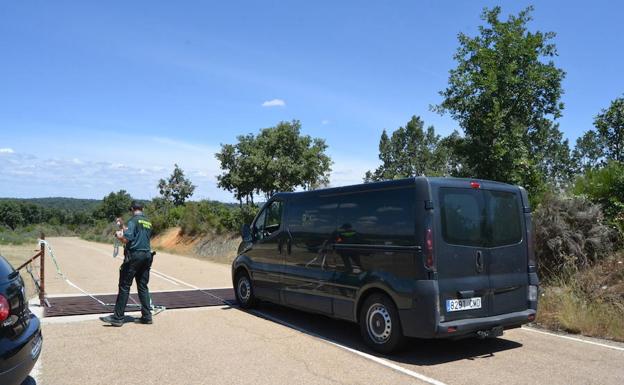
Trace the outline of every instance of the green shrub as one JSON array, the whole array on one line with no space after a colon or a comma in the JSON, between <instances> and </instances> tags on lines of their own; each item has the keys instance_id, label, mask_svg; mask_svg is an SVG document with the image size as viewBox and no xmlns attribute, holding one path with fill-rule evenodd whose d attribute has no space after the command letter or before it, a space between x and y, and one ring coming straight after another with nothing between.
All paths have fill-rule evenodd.
<instances>
[{"instance_id":1,"label":"green shrub","mask_svg":"<svg viewBox=\"0 0 624 385\"><path fill-rule=\"evenodd\" d=\"M578 195L584 195L593 202L598 203L602 206L606 218L613 224L618 227L619 231L624 235L624 164L616 161L611 161L604 168L590 170L576 180L574 187L574 193Z\"/></svg>"},{"instance_id":2,"label":"green shrub","mask_svg":"<svg viewBox=\"0 0 624 385\"><path fill-rule=\"evenodd\" d=\"M609 255L614 249L617 238L617 232L605 222L600 206L591 202L583 197L568 197L564 195L547 194L533 216L533 220L535 232L535 251L540 275L546 279L569 275L579 270L589 266L596 261Z\"/></svg>"}]
</instances>

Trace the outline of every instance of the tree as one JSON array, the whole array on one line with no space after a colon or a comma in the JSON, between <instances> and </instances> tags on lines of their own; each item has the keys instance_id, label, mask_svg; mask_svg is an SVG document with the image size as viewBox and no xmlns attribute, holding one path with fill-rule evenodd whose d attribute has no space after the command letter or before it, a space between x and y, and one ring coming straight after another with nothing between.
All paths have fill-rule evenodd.
<instances>
[{"instance_id":1,"label":"tree","mask_svg":"<svg viewBox=\"0 0 624 385\"><path fill-rule=\"evenodd\" d=\"M583 175L576 179L574 189L574 194L587 196L590 200L601 205L605 215L611 222L618 226L619 230L624 234L624 163L612 160L606 163L602 168L589 170Z\"/></svg>"},{"instance_id":2,"label":"tree","mask_svg":"<svg viewBox=\"0 0 624 385\"><path fill-rule=\"evenodd\" d=\"M220 162L221 169L225 171L218 177L218 186L232 192L241 205L243 200L253 204L254 195L264 194L267 199L278 191L292 191L299 187L306 189L313 189L328 182L331 169L331 159L325 153L327 146L324 140L301 134L301 123L296 119L291 122L280 122L274 127L264 129L256 136L252 134L237 137L238 144L222 144L220 152L214 155Z\"/></svg>"},{"instance_id":3,"label":"tree","mask_svg":"<svg viewBox=\"0 0 624 385\"><path fill-rule=\"evenodd\" d=\"M603 145L604 154L608 160L614 160L620 162L624 162L624 97L620 97L612 101L608 109L604 109L595 117L594 124Z\"/></svg>"},{"instance_id":4,"label":"tree","mask_svg":"<svg viewBox=\"0 0 624 385\"><path fill-rule=\"evenodd\" d=\"M193 195L196 186L193 185L189 179L185 177L182 169L175 163L173 172L167 180L161 178L157 186L162 197L162 198L169 202L173 203L174 206L178 206L183 205L186 199Z\"/></svg>"},{"instance_id":5,"label":"tree","mask_svg":"<svg viewBox=\"0 0 624 385\"><path fill-rule=\"evenodd\" d=\"M584 173L599 166L604 156L604 147L602 138L593 130L589 130L581 137L577 138L576 145L572 155L573 160L576 166L577 173Z\"/></svg>"},{"instance_id":6,"label":"tree","mask_svg":"<svg viewBox=\"0 0 624 385\"><path fill-rule=\"evenodd\" d=\"M566 73L554 65L552 58L557 54L555 45L549 42L555 33L529 32L526 25L531 19L532 6L505 21L500 20L501 7L483 10L482 18L487 24L479 27L479 34L473 38L461 33L458 38L460 45L454 57L458 66L450 71L448 87L440 93L444 100L433 110L449 114L458 121L464 132L463 144L458 149L464 162L462 166L465 173L471 176L524 185L532 193L542 191L544 178L555 180L568 172L561 172L561 159L566 157L567 142L561 141L561 133L552 120L560 117L563 105L560 101L562 92L561 82Z\"/></svg>"},{"instance_id":7,"label":"tree","mask_svg":"<svg viewBox=\"0 0 624 385\"><path fill-rule=\"evenodd\" d=\"M435 132L434 126L430 126L424 131L424 123L418 116L413 116L406 126L395 130L389 139L387 132L383 130L379 144L379 158L382 163L374 172L368 171L363 179L367 182L426 175L450 175L452 166L450 166L452 149L448 145L448 141L443 142Z\"/></svg>"},{"instance_id":8,"label":"tree","mask_svg":"<svg viewBox=\"0 0 624 385\"><path fill-rule=\"evenodd\" d=\"M20 209L20 205L13 201L0 201L0 225L6 226L13 230L20 226L24 224L24 218Z\"/></svg>"},{"instance_id":9,"label":"tree","mask_svg":"<svg viewBox=\"0 0 624 385\"><path fill-rule=\"evenodd\" d=\"M112 192L105 197L100 205L96 210L94 214L97 218L104 219L112 221L116 218L121 216L129 210L133 199L129 193L127 193L124 189L117 192Z\"/></svg>"}]
</instances>

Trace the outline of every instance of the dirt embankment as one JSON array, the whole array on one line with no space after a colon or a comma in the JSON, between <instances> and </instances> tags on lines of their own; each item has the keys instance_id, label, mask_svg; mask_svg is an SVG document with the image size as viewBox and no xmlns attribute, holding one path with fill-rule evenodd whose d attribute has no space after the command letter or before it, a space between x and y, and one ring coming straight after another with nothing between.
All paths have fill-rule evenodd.
<instances>
[{"instance_id":1,"label":"dirt embankment","mask_svg":"<svg viewBox=\"0 0 624 385\"><path fill-rule=\"evenodd\" d=\"M210 234L198 236L192 236L182 235L179 227L175 227L169 229L153 238L152 237L151 244L154 249L185 255L220 263L229 264L235 258L237 249L240 242L240 236L236 234Z\"/></svg>"}]
</instances>

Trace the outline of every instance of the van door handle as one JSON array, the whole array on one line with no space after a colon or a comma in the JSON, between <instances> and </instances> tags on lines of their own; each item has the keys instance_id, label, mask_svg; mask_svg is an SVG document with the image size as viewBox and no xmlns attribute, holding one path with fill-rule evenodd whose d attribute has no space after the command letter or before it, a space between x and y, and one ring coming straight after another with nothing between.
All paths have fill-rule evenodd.
<instances>
[{"instance_id":1,"label":"van door handle","mask_svg":"<svg viewBox=\"0 0 624 385\"><path fill-rule=\"evenodd\" d=\"M476 253L476 269L479 273L483 272L483 258L482 251L478 250Z\"/></svg>"}]
</instances>

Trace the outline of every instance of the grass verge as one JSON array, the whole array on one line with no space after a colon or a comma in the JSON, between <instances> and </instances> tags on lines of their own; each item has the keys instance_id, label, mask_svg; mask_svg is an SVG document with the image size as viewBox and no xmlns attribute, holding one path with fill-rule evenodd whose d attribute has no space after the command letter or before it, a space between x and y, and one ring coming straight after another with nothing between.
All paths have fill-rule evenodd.
<instances>
[{"instance_id":1,"label":"grass verge","mask_svg":"<svg viewBox=\"0 0 624 385\"><path fill-rule=\"evenodd\" d=\"M614 340L624 342L624 270L623 255L619 254L592 267L567 277L551 280L548 285L544 285L539 304L537 323L542 326L552 330L561 330L571 333Z\"/></svg>"}]
</instances>

